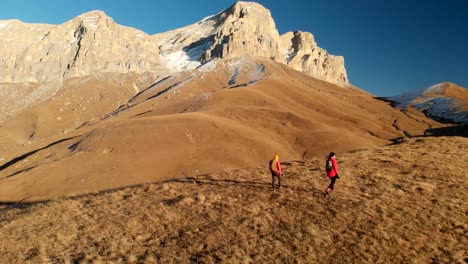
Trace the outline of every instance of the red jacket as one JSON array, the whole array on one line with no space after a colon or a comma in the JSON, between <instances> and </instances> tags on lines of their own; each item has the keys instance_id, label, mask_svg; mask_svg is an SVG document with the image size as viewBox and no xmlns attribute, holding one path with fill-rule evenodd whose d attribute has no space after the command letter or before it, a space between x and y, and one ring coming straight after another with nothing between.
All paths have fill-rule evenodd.
<instances>
[{"instance_id":1,"label":"red jacket","mask_svg":"<svg viewBox=\"0 0 468 264\"><path fill-rule=\"evenodd\" d=\"M278 160L276 164L277 165L277 169L280 175L282 176L283 174L281 164L279 160Z\"/></svg>"},{"instance_id":2,"label":"red jacket","mask_svg":"<svg viewBox=\"0 0 468 264\"><path fill-rule=\"evenodd\" d=\"M328 177L334 177L339 174L339 171L337 162L335 158L330 158L329 160L333 161L332 162L332 170L326 172Z\"/></svg>"}]
</instances>

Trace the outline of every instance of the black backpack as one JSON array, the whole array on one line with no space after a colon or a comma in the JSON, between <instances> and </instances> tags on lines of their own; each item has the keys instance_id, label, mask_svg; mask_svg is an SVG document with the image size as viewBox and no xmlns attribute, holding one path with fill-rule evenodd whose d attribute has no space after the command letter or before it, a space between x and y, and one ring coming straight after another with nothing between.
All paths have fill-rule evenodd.
<instances>
[{"instance_id":1,"label":"black backpack","mask_svg":"<svg viewBox=\"0 0 468 264\"><path fill-rule=\"evenodd\" d=\"M326 162L326 163L325 167L326 171L331 171L333 169L332 162L329 158Z\"/></svg>"}]
</instances>

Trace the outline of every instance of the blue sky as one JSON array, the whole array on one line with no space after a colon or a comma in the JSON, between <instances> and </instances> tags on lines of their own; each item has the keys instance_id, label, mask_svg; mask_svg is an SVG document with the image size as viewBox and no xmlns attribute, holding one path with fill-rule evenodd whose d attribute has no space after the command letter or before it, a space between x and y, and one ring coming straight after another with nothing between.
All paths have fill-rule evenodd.
<instances>
[{"instance_id":1,"label":"blue sky","mask_svg":"<svg viewBox=\"0 0 468 264\"><path fill-rule=\"evenodd\" d=\"M301 30L313 33L319 45L333 54L345 56L345 63L351 83L378 96L388 96L422 88L444 81L450 81L468 88L468 21L465 17L468 13L468 1L462 0L290 0L261 0L257 2L270 9L281 34L288 31ZM231 0L76 0L1 0L0 5L0 20L16 18L26 22L60 24L88 11L99 9L105 12L120 24L137 28L151 34L167 31L193 23L207 16L215 14L227 8L237 1Z\"/></svg>"}]
</instances>

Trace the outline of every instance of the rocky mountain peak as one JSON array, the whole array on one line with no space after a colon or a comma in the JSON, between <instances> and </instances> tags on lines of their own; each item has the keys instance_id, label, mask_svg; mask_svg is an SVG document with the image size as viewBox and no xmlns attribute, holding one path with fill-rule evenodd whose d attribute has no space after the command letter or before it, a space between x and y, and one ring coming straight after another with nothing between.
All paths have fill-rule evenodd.
<instances>
[{"instance_id":1,"label":"rocky mountain peak","mask_svg":"<svg viewBox=\"0 0 468 264\"><path fill-rule=\"evenodd\" d=\"M78 16L78 17L76 18L83 19L91 17L107 18L112 19L111 17L107 15L104 11L100 10L91 10L93 11L86 12Z\"/></svg>"},{"instance_id":2,"label":"rocky mountain peak","mask_svg":"<svg viewBox=\"0 0 468 264\"><path fill-rule=\"evenodd\" d=\"M36 35L30 30L18 29L14 35L18 36L24 33L25 37L35 39L24 44L24 48L11 55L5 52L0 52L0 62L4 56L9 56L10 66L4 71L4 75L0 77L0 82L40 82L61 81L74 77L80 77L101 72L118 72L122 73L135 72L145 72L158 67L158 57L154 55L155 43L149 40L149 35L139 30L118 25L113 19L101 11L90 11L60 25L50 26ZM3 49L7 50L8 46L0 41L0 51ZM34 25L25 24L26 28L36 28ZM14 41L24 41L19 38Z\"/></svg>"},{"instance_id":3,"label":"rocky mountain peak","mask_svg":"<svg viewBox=\"0 0 468 264\"><path fill-rule=\"evenodd\" d=\"M90 30L96 30L104 26L109 28L109 23L113 24L115 23L112 18L108 16L105 12L99 10L95 10L83 14L74 19L78 21L87 29Z\"/></svg>"},{"instance_id":4,"label":"rocky mountain peak","mask_svg":"<svg viewBox=\"0 0 468 264\"><path fill-rule=\"evenodd\" d=\"M221 13L219 14L220 18L232 16L235 20L242 18L252 17L257 18L264 18L268 20L273 20L272 16L270 11L263 6L255 2L249 2L239 1Z\"/></svg>"},{"instance_id":5,"label":"rocky mountain peak","mask_svg":"<svg viewBox=\"0 0 468 264\"><path fill-rule=\"evenodd\" d=\"M288 66L312 76L335 84L344 85L348 84L348 79L346 70L344 64L344 58L341 56L330 55L326 50L319 47L313 35L308 32L296 31L286 33L281 36L281 45L280 52L285 59Z\"/></svg>"},{"instance_id":6,"label":"rocky mountain peak","mask_svg":"<svg viewBox=\"0 0 468 264\"><path fill-rule=\"evenodd\" d=\"M206 61L216 57L221 58L233 57L245 54L270 58L279 61L281 57L278 51L279 35L274 21L269 10L259 4L251 2L242 2L240 1L215 17L218 26L216 35L214 36L212 45L205 53L203 60Z\"/></svg>"},{"instance_id":7,"label":"rocky mountain peak","mask_svg":"<svg viewBox=\"0 0 468 264\"><path fill-rule=\"evenodd\" d=\"M238 2L219 14L209 17L191 25L175 30L159 34L153 36L158 46L163 61L171 71L176 71L192 69L217 58L227 58L238 57L246 55L264 57L278 61L282 61L282 57L279 52L279 35L272 17L270 11L259 4L250 2Z\"/></svg>"}]
</instances>

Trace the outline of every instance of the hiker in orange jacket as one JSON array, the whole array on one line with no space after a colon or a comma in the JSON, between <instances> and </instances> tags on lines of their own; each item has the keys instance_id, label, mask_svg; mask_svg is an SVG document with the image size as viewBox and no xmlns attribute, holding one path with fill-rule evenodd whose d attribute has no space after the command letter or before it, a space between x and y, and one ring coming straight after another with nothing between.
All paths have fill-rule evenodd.
<instances>
[{"instance_id":1,"label":"hiker in orange jacket","mask_svg":"<svg viewBox=\"0 0 468 264\"><path fill-rule=\"evenodd\" d=\"M274 159L269 162L269 167L271 172L272 178L272 184L273 192L275 189L275 178L279 179L278 180L278 184L277 188L278 190L281 186L281 178L283 175L282 168L279 159L279 155L274 155Z\"/></svg>"},{"instance_id":2,"label":"hiker in orange jacket","mask_svg":"<svg viewBox=\"0 0 468 264\"><path fill-rule=\"evenodd\" d=\"M335 153L331 152L327 160L326 167L326 173L328 177L329 177L331 181L329 185L325 190L325 193L328 194L332 192L334 188L335 181L340 178L339 177L339 171Z\"/></svg>"}]
</instances>

